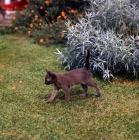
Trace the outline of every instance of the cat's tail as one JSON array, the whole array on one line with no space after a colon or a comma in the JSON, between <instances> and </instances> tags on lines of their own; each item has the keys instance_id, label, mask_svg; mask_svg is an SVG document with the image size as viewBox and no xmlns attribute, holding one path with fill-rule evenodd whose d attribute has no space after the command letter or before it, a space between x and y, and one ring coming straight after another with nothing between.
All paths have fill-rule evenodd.
<instances>
[{"instance_id":1,"label":"cat's tail","mask_svg":"<svg viewBox=\"0 0 139 140\"><path fill-rule=\"evenodd\" d=\"M85 67L88 71L90 67L89 60L90 56L90 52L91 51L87 50L86 63Z\"/></svg>"}]
</instances>

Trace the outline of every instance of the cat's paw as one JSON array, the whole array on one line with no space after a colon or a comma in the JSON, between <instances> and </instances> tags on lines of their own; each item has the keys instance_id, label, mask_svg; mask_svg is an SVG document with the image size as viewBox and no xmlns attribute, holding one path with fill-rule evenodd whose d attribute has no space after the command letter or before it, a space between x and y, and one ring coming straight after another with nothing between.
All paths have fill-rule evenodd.
<instances>
[{"instance_id":1,"label":"cat's paw","mask_svg":"<svg viewBox=\"0 0 139 140\"><path fill-rule=\"evenodd\" d=\"M64 102L68 102L70 101L66 99L64 100L62 101Z\"/></svg>"},{"instance_id":2,"label":"cat's paw","mask_svg":"<svg viewBox=\"0 0 139 140\"><path fill-rule=\"evenodd\" d=\"M47 100L46 103L52 103L54 101L52 100Z\"/></svg>"},{"instance_id":3,"label":"cat's paw","mask_svg":"<svg viewBox=\"0 0 139 140\"><path fill-rule=\"evenodd\" d=\"M86 97L86 94L83 93L78 96L82 97Z\"/></svg>"},{"instance_id":4,"label":"cat's paw","mask_svg":"<svg viewBox=\"0 0 139 140\"><path fill-rule=\"evenodd\" d=\"M96 97L100 97L101 95L102 94L98 94L97 96L96 94Z\"/></svg>"}]
</instances>

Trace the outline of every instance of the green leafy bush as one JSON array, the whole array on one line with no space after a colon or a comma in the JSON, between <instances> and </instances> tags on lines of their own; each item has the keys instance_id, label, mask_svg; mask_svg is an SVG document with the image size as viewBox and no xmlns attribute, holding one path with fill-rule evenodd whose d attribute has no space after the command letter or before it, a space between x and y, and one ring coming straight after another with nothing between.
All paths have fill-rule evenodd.
<instances>
[{"instance_id":1,"label":"green leafy bush","mask_svg":"<svg viewBox=\"0 0 139 140\"><path fill-rule=\"evenodd\" d=\"M79 1L73 0L57 0L59 1L51 0L29 0L28 7L22 12L17 13L16 17L13 17L13 25L10 27L12 28L19 32L23 34L27 34L29 37L33 38L35 42L45 45L49 43L55 42L56 43L62 43L65 41L64 36L61 32L66 29L64 22L66 19L70 19L75 21L80 14L87 2L82 1L84 0Z\"/></svg>"},{"instance_id":2,"label":"green leafy bush","mask_svg":"<svg viewBox=\"0 0 139 140\"><path fill-rule=\"evenodd\" d=\"M14 28L9 27L0 27L0 35L9 34L17 32L13 29Z\"/></svg>"},{"instance_id":3,"label":"green leafy bush","mask_svg":"<svg viewBox=\"0 0 139 140\"><path fill-rule=\"evenodd\" d=\"M67 31L63 31L67 36L67 43L68 47L66 48L64 52L57 50L56 54L61 58L61 63L66 65L65 68L69 69L81 67L85 65L84 62L85 62L86 50L89 49L91 54L90 61L91 70L95 73L101 73L104 80L109 79L116 73L123 71L132 72L134 76L137 76L139 69L139 49L137 44L135 44L135 41L138 36L135 39L134 35L137 35L139 27L139 17L138 15L139 11L135 3L131 4L125 0L121 1L119 0L115 1L105 0L90 0L91 6L90 4L90 9L88 9L86 13L84 18L78 20L77 24L73 24L70 21L66 22ZM129 15L128 11L131 11ZM134 9L134 12L132 10Z\"/></svg>"}]
</instances>

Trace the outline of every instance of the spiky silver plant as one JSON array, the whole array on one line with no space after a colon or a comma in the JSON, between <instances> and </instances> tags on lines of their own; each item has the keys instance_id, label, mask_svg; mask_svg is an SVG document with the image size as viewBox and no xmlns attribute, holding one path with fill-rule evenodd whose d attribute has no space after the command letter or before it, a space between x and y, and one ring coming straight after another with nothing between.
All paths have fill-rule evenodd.
<instances>
[{"instance_id":1,"label":"spiky silver plant","mask_svg":"<svg viewBox=\"0 0 139 140\"><path fill-rule=\"evenodd\" d=\"M135 37L130 35L125 38L123 37L124 31L124 26L127 27L132 28L137 31L139 24L139 18L137 14L138 10L133 3L134 7L126 0L119 0L115 1L107 0L90 0L91 6L87 11L85 17L81 19L77 23L73 25L70 20L66 22L67 30L63 32L67 35L67 44L68 46L63 53L58 50L56 54L61 58L61 63L67 64L65 68L70 69L74 67L75 68L84 66L86 51L88 48L91 53L90 62L91 70L94 72L98 72L102 74L104 80L109 79L114 76L113 74L122 70L126 70L127 72L132 71L135 76L138 72L139 68L139 51L135 44ZM127 7L129 12L134 9L129 15L127 12ZM132 19L135 22L132 25ZM134 12L135 17L132 16Z\"/></svg>"}]
</instances>

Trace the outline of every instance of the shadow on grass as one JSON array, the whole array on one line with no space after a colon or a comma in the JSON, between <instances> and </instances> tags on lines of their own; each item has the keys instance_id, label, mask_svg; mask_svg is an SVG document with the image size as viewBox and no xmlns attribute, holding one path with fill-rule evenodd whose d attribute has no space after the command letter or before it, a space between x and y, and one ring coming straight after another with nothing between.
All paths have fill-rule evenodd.
<instances>
[{"instance_id":1,"label":"shadow on grass","mask_svg":"<svg viewBox=\"0 0 139 140\"><path fill-rule=\"evenodd\" d=\"M87 96L86 97L82 97L78 96L82 93L82 90L75 88L71 88L70 93L70 101L76 101L89 98L95 97L96 99L96 94L87 94ZM55 100L59 99L59 100L63 101L65 97L65 94L63 90L60 90L58 93L58 94L55 99ZM39 94L38 97L39 98L43 100L48 100L50 98L51 94Z\"/></svg>"}]
</instances>

